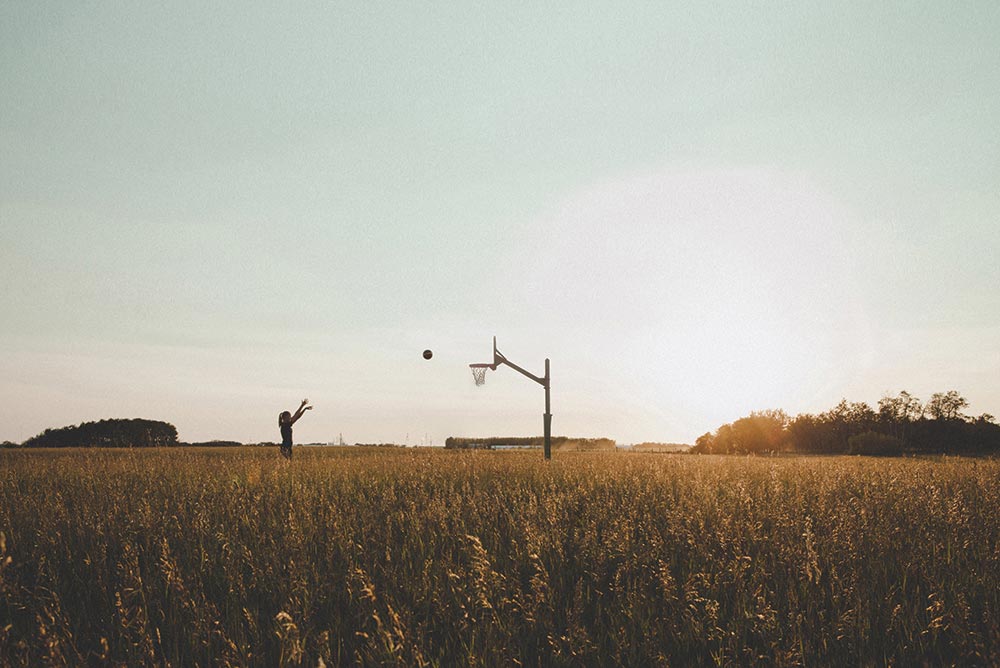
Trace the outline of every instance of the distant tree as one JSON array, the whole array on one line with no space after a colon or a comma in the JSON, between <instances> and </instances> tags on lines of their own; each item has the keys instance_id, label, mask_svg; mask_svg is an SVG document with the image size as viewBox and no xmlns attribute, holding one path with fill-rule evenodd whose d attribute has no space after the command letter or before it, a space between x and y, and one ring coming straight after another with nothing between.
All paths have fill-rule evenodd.
<instances>
[{"instance_id":1,"label":"distant tree","mask_svg":"<svg viewBox=\"0 0 1000 668\"><path fill-rule=\"evenodd\" d=\"M691 451L691 444L646 441L648 442L635 443L631 446L630 450L634 452L653 452L662 453L685 452Z\"/></svg>"},{"instance_id":2,"label":"distant tree","mask_svg":"<svg viewBox=\"0 0 1000 668\"><path fill-rule=\"evenodd\" d=\"M715 453L726 454L735 452L735 442L733 426L727 423L719 427L715 434L713 442Z\"/></svg>"},{"instance_id":3,"label":"distant tree","mask_svg":"<svg viewBox=\"0 0 1000 668\"><path fill-rule=\"evenodd\" d=\"M755 454L780 451L784 443L784 435L789 419L786 413L780 410L766 410L753 412L747 417L737 420L732 426L734 451L743 454Z\"/></svg>"},{"instance_id":4,"label":"distant tree","mask_svg":"<svg viewBox=\"0 0 1000 668\"><path fill-rule=\"evenodd\" d=\"M878 403L878 416L881 421L890 422L910 422L920 419L924 413L924 409L919 399L904 390L895 397L885 396Z\"/></svg>"},{"instance_id":5,"label":"distant tree","mask_svg":"<svg viewBox=\"0 0 1000 668\"><path fill-rule=\"evenodd\" d=\"M177 431L175 426L165 422L142 419L109 419L96 422L86 422L76 426L69 426L57 429L48 429L24 442L24 447L157 447L177 445Z\"/></svg>"},{"instance_id":6,"label":"distant tree","mask_svg":"<svg viewBox=\"0 0 1000 668\"><path fill-rule=\"evenodd\" d=\"M873 429L876 421L876 414L869 405L863 402L849 402L845 398L839 404L829 411L818 416L819 427L825 432L822 438L825 452L838 452L843 453L848 451L848 442L851 436Z\"/></svg>"},{"instance_id":7,"label":"distant tree","mask_svg":"<svg viewBox=\"0 0 1000 668\"><path fill-rule=\"evenodd\" d=\"M831 454L839 451L839 443L834 432L830 427L830 421L822 415L802 414L797 416L789 423L787 437L789 449L793 451L812 454Z\"/></svg>"},{"instance_id":8,"label":"distant tree","mask_svg":"<svg viewBox=\"0 0 1000 668\"><path fill-rule=\"evenodd\" d=\"M784 448L786 439L786 428L789 422L789 416L782 410L766 410L753 412L747 417L741 418L730 424L723 425L713 434L707 433L698 438L691 452L702 454L720 453L725 454L758 454L778 451Z\"/></svg>"},{"instance_id":9,"label":"distant tree","mask_svg":"<svg viewBox=\"0 0 1000 668\"><path fill-rule=\"evenodd\" d=\"M913 441L914 424L923 418L924 412L924 407L920 400L904 390L895 397L885 395L879 402L878 421L880 431L899 439L906 448Z\"/></svg>"},{"instance_id":10,"label":"distant tree","mask_svg":"<svg viewBox=\"0 0 1000 668\"><path fill-rule=\"evenodd\" d=\"M714 438L711 432L707 432L696 439L695 444L691 449L690 452L696 454L713 454Z\"/></svg>"},{"instance_id":11,"label":"distant tree","mask_svg":"<svg viewBox=\"0 0 1000 668\"><path fill-rule=\"evenodd\" d=\"M968 401L958 392L953 390L943 393L934 393L925 407L925 412L928 417L932 419L943 420L965 420L966 416L961 413L962 409L968 407Z\"/></svg>"},{"instance_id":12,"label":"distant tree","mask_svg":"<svg viewBox=\"0 0 1000 668\"><path fill-rule=\"evenodd\" d=\"M974 450L983 453L1000 453L1000 425L998 425L992 415L988 414L983 414L969 425L968 425Z\"/></svg>"}]
</instances>

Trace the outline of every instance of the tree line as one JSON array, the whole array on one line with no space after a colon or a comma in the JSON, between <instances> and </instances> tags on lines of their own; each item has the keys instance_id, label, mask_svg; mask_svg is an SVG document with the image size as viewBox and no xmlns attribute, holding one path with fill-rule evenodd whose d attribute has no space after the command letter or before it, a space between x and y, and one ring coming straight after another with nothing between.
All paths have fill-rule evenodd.
<instances>
[{"instance_id":1,"label":"tree line","mask_svg":"<svg viewBox=\"0 0 1000 668\"><path fill-rule=\"evenodd\" d=\"M906 391L880 399L876 410L864 402L842 401L829 411L817 414L801 414L791 419L783 410L759 410L698 438L690 452L712 454L752 454L781 453L891 455L910 453L963 454L1000 454L1000 427L990 413L974 417L963 414L969 402L956 390L934 394L926 404Z\"/></svg>"},{"instance_id":2,"label":"tree line","mask_svg":"<svg viewBox=\"0 0 1000 668\"><path fill-rule=\"evenodd\" d=\"M533 446L542 447L544 443L544 436L535 436L533 437L490 437L482 438L460 437L448 437L445 441L445 449L493 449L498 446L517 446L526 447ZM605 438L573 438L562 436L552 436L551 443L553 449L590 450L614 450L616 443L613 439Z\"/></svg>"},{"instance_id":3,"label":"tree line","mask_svg":"<svg viewBox=\"0 0 1000 668\"><path fill-rule=\"evenodd\" d=\"M78 425L46 430L22 443L22 447L116 447L121 448L174 446L178 445L176 426L169 423L160 421L143 419L105 419L95 422L85 422Z\"/></svg>"}]
</instances>

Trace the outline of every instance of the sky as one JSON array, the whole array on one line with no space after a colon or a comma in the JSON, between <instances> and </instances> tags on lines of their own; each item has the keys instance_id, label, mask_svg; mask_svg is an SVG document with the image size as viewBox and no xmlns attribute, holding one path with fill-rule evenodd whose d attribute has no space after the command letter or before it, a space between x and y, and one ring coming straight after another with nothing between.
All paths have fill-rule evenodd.
<instances>
[{"instance_id":1,"label":"sky","mask_svg":"<svg viewBox=\"0 0 1000 668\"><path fill-rule=\"evenodd\" d=\"M1000 3L897 2L595 3L168 2L0 2L0 439L19 442L46 429L110 417L160 418L177 426L181 440L277 441L277 414L308 396L316 408L295 425L295 441L442 443L447 436L540 435L543 390L507 367L488 373L486 386L475 388L467 363L491 361L493 335L507 358L539 375L550 358L554 434L684 443L757 409L822 412L843 399L871 402L904 389L925 400L934 392L958 389L974 413L1000 414L1000 45Z\"/></svg>"}]
</instances>

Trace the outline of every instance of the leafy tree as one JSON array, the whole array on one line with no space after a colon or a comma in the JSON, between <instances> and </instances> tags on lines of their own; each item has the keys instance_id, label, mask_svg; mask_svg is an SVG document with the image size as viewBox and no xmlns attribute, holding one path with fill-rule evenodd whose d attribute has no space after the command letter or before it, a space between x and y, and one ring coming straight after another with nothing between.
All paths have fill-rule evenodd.
<instances>
[{"instance_id":1,"label":"leafy tree","mask_svg":"<svg viewBox=\"0 0 1000 668\"><path fill-rule=\"evenodd\" d=\"M924 410L920 400L904 390L895 397L885 395L878 403L879 408L878 415L880 421L889 422L911 422L919 419L923 416Z\"/></svg>"},{"instance_id":2,"label":"leafy tree","mask_svg":"<svg viewBox=\"0 0 1000 668\"><path fill-rule=\"evenodd\" d=\"M788 448L793 451L812 454L828 454L838 452L839 444L835 433L830 427L829 419L823 415L802 414L793 419L788 426L787 435Z\"/></svg>"},{"instance_id":3,"label":"leafy tree","mask_svg":"<svg viewBox=\"0 0 1000 668\"><path fill-rule=\"evenodd\" d=\"M780 451L784 446L786 430L789 420L788 414L781 410L754 411L747 417L741 418L730 424L722 425L714 434L706 433L697 439L692 452L708 454L714 453L757 454Z\"/></svg>"},{"instance_id":4,"label":"leafy tree","mask_svg":"<svg viewBox=\"0 0 1000 668\"><path fill-rule=\"evenodd\" d=\"M707 432L697 438L691 452L698 454L712 454L714 451L714 438L711 432Z\"/></svg>"},{"instance_id":5,"label":"leafy tree","mask_svg":"<svg viewBox=\"0 0 1000 668\"><path fill-rule=\"evenodd\" d=\"M968 401L958 392L953 390L943 393L934 393L925 408L926 415L932 419L949 420L964 420L968 418L960 412L968 406Z\"/></svg>"},{"instance_id":6,"label":"leafy tree","mask_svg":"<svg viewBox=\"0 0 1000 668\"><path fill-rule=\"evenodd\" d=\"M912 441L914 423L923 418L924 412L924 407L920 400L904 390L895 397L885 395L879 402L878 418L880 430L902 441L904 445Z\"/></svg>"},{"instance_id":7,"label":"leafy tree","mask_svg":"<svg viewBox=\"0 0 1000 668\"><path fill-rule=\"evenodd\" d=\"M823 440L827 452L846 452L848 448L848 442L851 436L873 429L876 421L876 414L870 406L863 402L849 402L844 398L840 403L828 412L821 414L818 418L825 433Z\"/></svg>"},{"instance_id":8,"label":"leafy tree","mask_svg":"<svg viewBox=\"0 0 1000 668\"><path fill-rule=\"evenodd\" d=\"M789 421L787 414L780 410L766 410L751 413L750 417L742 418L733 423L734 446L737 452L746 453L755 453L776 452L780 450L784 442L785 430Z\"/></svg>"}]
</instances>

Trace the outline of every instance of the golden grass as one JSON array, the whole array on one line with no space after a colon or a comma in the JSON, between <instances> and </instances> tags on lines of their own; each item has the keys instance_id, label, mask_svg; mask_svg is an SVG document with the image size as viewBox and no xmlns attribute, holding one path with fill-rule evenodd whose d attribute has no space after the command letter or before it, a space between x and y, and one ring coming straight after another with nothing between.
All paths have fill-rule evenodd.
<instances>
[{"instance_id":1,"label":"golden grass","mask_svg":"<svg viewBox=\"0 0 1000 668\"><path fill-rule=\"evenodd\" d=\"M0 659L3 665L433 665L846 665L1000 665L1000 462L968 459L882 460L851 458L758 459L597 453L564 454L545 464L537 452L298 449L288 465L274 449L0 451Z\"/></svg>"}]
</instances>

